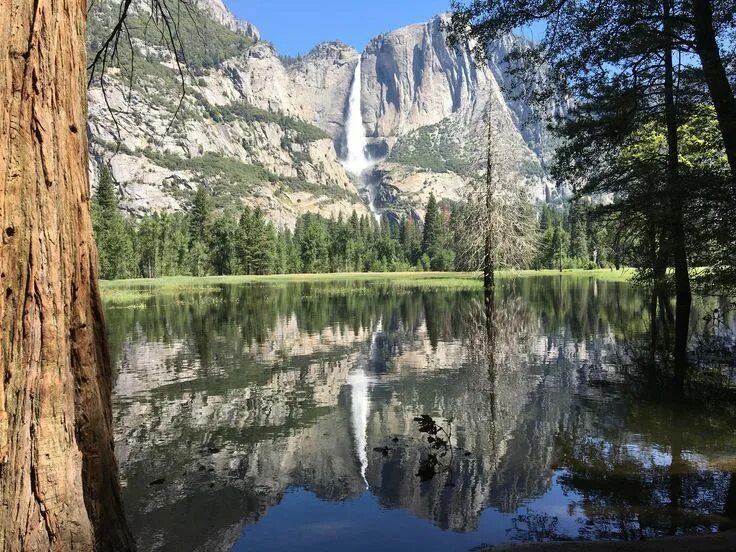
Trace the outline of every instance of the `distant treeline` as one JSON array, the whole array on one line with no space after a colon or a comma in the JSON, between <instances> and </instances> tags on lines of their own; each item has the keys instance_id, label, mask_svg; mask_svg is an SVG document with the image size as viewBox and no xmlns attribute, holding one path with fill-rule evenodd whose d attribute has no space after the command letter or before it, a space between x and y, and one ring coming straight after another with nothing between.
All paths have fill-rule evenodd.
<instances>
[{"instance_id":1,"label":"distant treeline","mask_svg":"<svg viewBox=\"0 0 736 552\"><path fill-rule=\"evenodd\" d=\"M198 189L187 212L147 215L135 221L120 214L115 186L108 172L103 170L93 204L94 229L98 247L101 278L113 279L186 275L275 274L334 272L360 272L477 270L472 261L462 254L463 232L460 227L461 204L438 203L432 195L428 201L424 223L409 217L378 224L372 217L353 214L347 218L328 219L308 212L298 218L294 231L278 229L266 219L262 210L245 207L239 212L216 212L204 187ZM613 258L605 229L596 223L583 206L562 209L545 205L540 209L537 254L522 267L545 268L573 267L594 268L625 261Z\"/></svg>"}]
</instances>

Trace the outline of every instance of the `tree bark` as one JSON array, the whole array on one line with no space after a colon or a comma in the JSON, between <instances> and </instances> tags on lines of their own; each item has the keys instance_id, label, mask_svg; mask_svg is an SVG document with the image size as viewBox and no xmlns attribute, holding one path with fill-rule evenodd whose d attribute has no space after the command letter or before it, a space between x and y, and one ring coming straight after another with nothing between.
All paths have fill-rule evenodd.
<instances>
[{"instance_id":1,"label":"tree bark","mask_svg":"<svg viewBox=\"0 0 736 552\"><path fill-rule=\"evenodd\" d=\"M494 173L495 165L494 161L493 141L492 102L490 102L488 113L487 143L486 156L486 181L485 196L486 224L484 238L483 274L484 280L484 295L486 319L486 330L489 341L494 337L493 305L495 290L495 250L494 221L494 196L495 188Z\"/></svg>"},{"instance_id":2,"label":"tree bark","mask_svg":"<svg viewBox=\"0 0 736 552\"><path fill-rule=\"evenodd\" d=\"M713 18L712 2L708 0L692 0L696 50L701 62L706 83L714 105L727 156L733 179L736 180L736 98L732 89L719 51Z\"/></svg>"},{"instance_id":3,"label":"tree bark","mask_svg":"<svg viewBox=\"0 0 736 552\"><path fill-rule=\"evenodd\" d=\"M689 329L689 321L692 299L684 222L684 190L679 171L679 150L677 108L674 92L673 39L666 38L664 49L664 60L665 64L664 85L665 113L667 132L667 178L670 207L671 231L671 243L675 274L676 302L676 320L674 362L678 378L684 377L687 364L687 345ZM665 35L671 36L671 18L673 14L673 6L671 0L663 0L663 26Z\"/></svg>"},{"instance_id":4,"label":"tree bark","mask_svg":"<svg viewBox=\"0 0 736 552\"><path fill-rule=\"evenodd\" d=\"M97 255L92 238L86 133L85 0L0 0L0 273L0 550L131 550L134 544L125 523L118 484L111 425L111 373L97 279Z\"/></svg>"}]
</instances>

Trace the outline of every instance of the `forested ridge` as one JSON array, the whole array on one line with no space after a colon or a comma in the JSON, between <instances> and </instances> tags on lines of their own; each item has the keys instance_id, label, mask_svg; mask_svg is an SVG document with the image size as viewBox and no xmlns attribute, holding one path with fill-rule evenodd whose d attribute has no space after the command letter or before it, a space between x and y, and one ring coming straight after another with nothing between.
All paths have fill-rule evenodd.
<instances>
[{"instance_id":1,"label":"forested ridge","mask_svg":"<svg viewBox=\"0 0 736 552\"><path fill-rule=\"evenodd\" d=\"M100 256L100 270L102 279L147 278L182 275L278 274L344 272L441 271L470 271L480 269L465 253L464 203L437 200L431 195L424 220L406 216L398 220L385 218L379 223L372 217L356 215L329 219L310 212L299 217L294 231L275 227L260 209L245 207L239 211L217 211L205 187L198 190L187 212L146 215L138 220L127 218L119 211L115 188L109 174L104 170L93 203L94 228ZM622 265L636 261L634 253L616 254L612 234L593 214L592 204L585 202L565 206L540 205L535 236L536 252L512 268L597 268Z\"/></svg>"}]
</instances>

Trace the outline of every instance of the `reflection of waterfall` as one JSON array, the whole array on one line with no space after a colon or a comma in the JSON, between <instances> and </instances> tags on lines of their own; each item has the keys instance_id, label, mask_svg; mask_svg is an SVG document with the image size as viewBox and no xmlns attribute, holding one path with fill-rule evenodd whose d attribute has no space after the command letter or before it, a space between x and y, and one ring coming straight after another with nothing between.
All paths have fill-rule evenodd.
<instances>
[{"instance_id":1,"label":"reflection of waterfall","mask_svg":"<svg viewBox=\"0 0 736 552\"><path fill-rule=\"evenodd\" d=\"M368 466L367 443L367 433L370 410L370 390L371 380L364 368L357 368L348 378L347 382L350 387L352 426L356 451L361 467L361 475L368 489L369 485L366 476ZM377 346L378 335L382 332L382 322L379 321L372 336L368 357L368 365L373 357Z\"/></svg>"},{"instance_id":2,"label":"reflection of waterfall","mask_svg":"<svg viewBox=\"0 0 736 552\"><path fill-rule=\"evenodd\" d=\"M366 474L368 465L367 446L367 433L368 419L370 410L369 385L369 380L367 375L364 370L359 369L349 376L348 380L351 390L351 414L356 450L361 467L361 475L366 484L366 488L368 488L368 483L366 478Z\"/></svg>"},{"instance_id":3,"label":"reflection of waterfall","mask_svg":"<svg viewBox=\"0 0 736 552\"><path fill-rule=\"evenodd\" d=\"M345 138L346 154L343 163L346 170L360 180L360 184L368 193L369 208L376 218L380 220L380 215L375 204L376 186L365 172L375 163L368 154L367 149L368 143L362 118L361 99L362 92L361 71L362 63L360 57L355 69L348 102L348 109L345 124Z\"/></svg>"}]
</instances>

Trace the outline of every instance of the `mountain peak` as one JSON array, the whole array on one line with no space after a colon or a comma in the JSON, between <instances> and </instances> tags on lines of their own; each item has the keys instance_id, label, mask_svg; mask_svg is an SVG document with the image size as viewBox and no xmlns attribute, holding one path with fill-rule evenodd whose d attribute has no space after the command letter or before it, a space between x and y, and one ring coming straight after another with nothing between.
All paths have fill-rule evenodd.
<instances>
[{"instance_id":1,"label":"mountain peak","mask_svg":"<svg viewBox=\"0 0 736 552\"><path fill-rule=\"evenodd\" d=\"M195 0L195 5L213 20L234 31L243 33L250 38L256 41L260 40L260 32L252 23L236 18L232 13L225 5L222 0Z\"/></svg>"},{"instance_id":2,"label":"mountain peak","mask_svg":"<svg viewBox=\"0 0 736 552\"><path fill-rule=\"evenodd\" d=\"M359 53L354 48L343 42L339 41L330 41L317 44L314 48L311 49L305 57L307 58L330 59L342 59L356 57Z\"/></svg>"}]
</instances>

